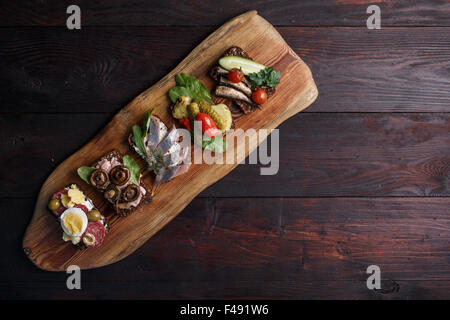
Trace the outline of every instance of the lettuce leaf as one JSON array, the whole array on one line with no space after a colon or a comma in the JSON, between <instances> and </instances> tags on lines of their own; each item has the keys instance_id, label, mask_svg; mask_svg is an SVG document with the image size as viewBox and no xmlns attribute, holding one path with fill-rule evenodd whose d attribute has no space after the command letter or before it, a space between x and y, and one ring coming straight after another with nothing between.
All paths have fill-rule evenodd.
<instances>
[{"instance_id":1,"label":"lettuce leaf","mask_svg":"<svg viewBox=\"0 0 450 320\"><path fill-rule=\"evenodd\" d=\"M128 155L125 155L122 160L123 160L123 165L129 169L130 173L130 181L135 184L138 185L139 185L140 181L140 168L132 157Z\"/></svg>"},{"instance_id":2,"label":"lettuce leaf","mask_svg":"<svg viewBox=\"0 0 450 320\"><path fill-rule=\"evenodd\" d=\"M79 168L78 167L77 172L80 178L86 182L88 184L90 184L90 178L92 174L92 172L96 170L96 168L94 167L83 166Z\"/></svg>"}]
</instances>

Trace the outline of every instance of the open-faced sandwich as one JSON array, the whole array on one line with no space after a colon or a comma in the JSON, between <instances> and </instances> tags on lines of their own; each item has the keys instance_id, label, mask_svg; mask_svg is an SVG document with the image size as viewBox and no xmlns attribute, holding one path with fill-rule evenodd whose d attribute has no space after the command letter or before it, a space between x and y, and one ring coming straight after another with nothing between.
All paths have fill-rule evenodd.
<instances>
[{"instance_id":1,"label":"open-faced sandwich","mask_svg":"<svg viewBox=\"0 0 450 320\"><path fill-rule=\"evenodd\" d=\"M195 143L204 149L214 152L221 153L226 150L226 142L224 138L228 130L234 128L234 124L231 112L227 105L223 104L215 104L208 89L197 79L184 73L175 75L176 85L168 93L172 103L170 107L172 115L183 127L190 131ZM201 133L201 135L195 135L196 131Z\"/></svg>"},{"instance_id":2,"label":"open-faced sandwich","mask_svg":"<svg viewBox=\"0 0 450 320\"><path fill-rule=\"evenodd\" d=\"M115 213L120 216L126 216L135 210L147 198L147 191L142 181L142 176L139 167L132 157L128 155L122 156L119 151L114 150L101 157L92 167L85 166L81 167L77 170L79 175L84 181L98 189L109 203L113 206Z\"/></svg>"},{"instance_id":3,"label":"open-faced sandwich","mask_svg":"<svg viewBox=\"0 0 450 320\"><path fill-rule=\"evenodd\" d=\"M81 248L95 248L101 245L105 237L107 230L105 219L94 205L91 199L88 198L76 184L72 184L54 193L49 202L48 207L55 217L57 217L63 231L63 241L70 241Z\"/></svg>"},{"instance_id":4,"label":"open-faced sandwich","mask_svg":"<svg viewBox=\"0 0 450 320\"><path fill-rule=\"evenodd\" d=\"M151 110L145 116L142 126L134 125L132 131L129 137L129 142L131 146L139 156L146 161L148 167L155 175L155 185L167 182L172 179L188 171L191 164L190 159L190 141L187 147L183 143L183 137L175 126L170 129L165 125L161 119L153 115Z\"/></svg>"},{"instance_id":5,"label":"open-faced sandwich","mask_svg":"<svg viewBox=\"0 0 450 320\"><path fill-rule=\"evenodd\" d=\"M268 67L252 60L246 51L236 46L233 46L227 50L219 60L217 65L211 69L210 74L217 83L214 93L217 97L226 98L237 104L240 109L244 114L248 114L260 107L275 93L275 87L280 81L281 73L274 71L273 67Z\"/></svg>"}]
</instances>

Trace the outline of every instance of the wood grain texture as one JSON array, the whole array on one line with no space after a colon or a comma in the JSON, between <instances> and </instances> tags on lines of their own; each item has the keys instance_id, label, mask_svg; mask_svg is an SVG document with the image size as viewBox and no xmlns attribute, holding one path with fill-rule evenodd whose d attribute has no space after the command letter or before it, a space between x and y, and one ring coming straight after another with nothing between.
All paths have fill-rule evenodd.
<instances>
[{"instance_id":1,"label":"wood grain texture","mask_svg":"<svg viewBox=\"0 0 450 320\"><path fill-rule=\"evenodd\" d=\"M82 30L70 32L65 27L67 1L19 1L1 2L0 41L0 224L11 232L0 232L0 298L5 299L130 299L234 298L303 299L450 299L448 222L449 166L448 114L450 105L448 90L450 66L448 28L432 28L450 25L448 1L375 0L382 10L382 30L368 31L365 27L367 2L361 0L247 1L205 1L163 1L78 1L82 10ZM335 114L300 114L281 125L281 164L278 176L261 177L257 166L239 166L229 175L203 192L171 223L126 259L107 267L83 272L83 290L66 290L66 274L43 272L27 260L20 245L22 235L31 216L39 186L55 166L86 142L135 96L165 75L219 24L248 9L256 9L274 25L294 50L311 68L322 95L306 112L364 112ZM369 263L382 264L382 292L370 291L365 287L365 269ZM287 199L273 196L310 196L319 198ZM368 112L396 112L392 114L365 114ZM73 127L73 134L68 134L65 125ZM292 28L288 26L309 26L313 28ZM20 26L45 26L40 29ZM253 195L258 198L234 198Z\"/></svg>"},{"instance_id":2,"label":"wood grain texture","mask_svg":"<svg viewBox=\"0 0 450 320\"><path fill-rule=\"evenodd\" d=\"M0 28L0 84L2 88L0 99L2 112L112 112L117 112L135 96L165 75L204 38L213 31L214 27L125 27L99 28L86 28L73 33L62 28ZM294 50L311 68L321 93L319 99L305 112L450 112L450 96L447 91L450 86L450 43L447 29L433 28L388 28L372 31L362 28L298 28L282 27L277 29Z\"/></svg>"},{"instance_id":3,"label":"wood grain texture","mask_svg":"<svg viewBox=\"0 0 450 320\"><path fill-rule=\"evenodd\" d=\"M66 9L69 5L76 4L80 6L82 13L82 26L100 26L111 25L138 26L211 25L218 26L233 17L249 10L258 10L262 16L267 17L268 21L277 26L354 26L365 27L368 15L365 11L370 4L376 4L382 9L382 26L449 26L450 4L445 0L426 1L400 0L393 1L385 0L366 1L362 0L304 0L300 1L282 0L249 0L245 1L233 0L180 1L172 0L159 1L138 0L134 1L118 0L110 0L106 2L83 0L73 1L65 0L53 1L34 0L30 1L10 1L3 3L0 13L0 26L65 26L67 17Z\"/></svg>"},{"instance_id":4,"label":"wood grain texture","mask_svg":"<svg viewBox=\"0 0 450 320\"><path fill-rule=\"evenodd\" d=\"M227 48L233 45L238 45L245 49L255 59L284 72L284 77L277 88L277 92L264 106L264 111L259 110L248 116L241 116L235 120L235 127L245 130L250 128L272 130L285 120L309 106L315 99L318 93L311 74L307 66L288 46L276 30L265 20L252 11L231 20L210 35L185 58L174 70L153 86L145 91L119 112L103 130L86 145L59 165L45 181L38 196L34 214L24 236L23 245L24 250L32 262L42 269L52 271L64 271L68 265L75 264L84 269L99 267L118 261L129 255L176 216L198 193L230 172L238 164L193 164L187 173L167 183L160 185L151 203L144 203L125 219L110 216L108 240L95 250L79 250L61 241L59 227L48 212L47 203L52 194L72 181L84 185L76 173L76 168L93 162L107 152L115 148L123 154L131 152L127 141L132 125L141 121L143 116L148 109L155 108L153 114L159 116L168 127L174 122L170 114L168 92L174 85L174 78L176 74L184 72L196 77L211 88L213 80L209 78L208 71ZM105 199L89 186L85 186L86 193L103 212L106 206ZM248 147L244 144L238 144L233 147L237 163L241 162L254 147ZM227 133L226 138L229 146L232 140L241 136L242 132ZM146 185L151 185L151 177L148 175L143 178ZM270 52L266 50L260 41L271 47Z\"/></svg>"},{"instance_id":5,"label":"wood grain texture","mask_svg":"<svg viewBox=\"0 0 450 320\"><path fill-rule=\"evenodd\" d=\"M450 198L369 198L325 198L287 199L279 198L261 199L251 198L243 199L197 198L173 221L128 258L106 268L83 271L83 290L66 290L65 285L67 274L43 272L28 262L17 244L20 240L20 233L0 233L1 251L9 258L0 265L0 298L7 298L99 298L175 299L188 298L273 298L309 299L313 298L362 299L392 299L449 298L450 288L449 240L450 234L448 210ZM13 230L24 230L34 204L33 199L0 199L0 223ZM382 291L374 292L366 288L366 267L372 264L378 264L382 271ZM17 212L23 212L23 216L15 217ZM13 265L15 272L10 273Z\"/></svg>"},{"instance_id":6,"label":"wood grain texture","mask_svg":"<svg viewBox=\"0 0 450 320\"><path fill-rule=\"evenodd\" d=\"M369 196L450 196L450 115L446 113L415 113L411 114L357 113L302 113L291 118L280 126L280 141L279 172L272 176L260 176L260 165L240 165L223 179L202 192L201 197L272 197ZM90 139L112 118L113 114L0 114L0 154L6 155L0 159L0 194L5 197L32 197L36 195L42 182L58 164ZM34 155L28 158L25 154Z\"/></svg>"}]
</instances>

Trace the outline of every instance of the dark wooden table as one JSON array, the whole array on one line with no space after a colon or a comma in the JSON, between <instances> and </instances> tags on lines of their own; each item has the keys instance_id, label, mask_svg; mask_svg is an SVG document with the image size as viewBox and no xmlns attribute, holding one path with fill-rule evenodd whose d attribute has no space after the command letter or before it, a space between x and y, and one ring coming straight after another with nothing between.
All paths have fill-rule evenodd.
<instances>
[{"instance_id":1,"label":"dark wooden table","mask_svg":"<svg viewBox=\"0 0 450 320\"><path fill-rule=\"evenodd\" d=\"M426 1L374 1L381 7L381 30L368 30L366 9L370 2L349 0L331 1L152 1L2 1L0 13L0 165L0 249L0 298L153 298L305 298L378 299L450 298L450 1ZM38 190L47 176L58 164L88 141L129 101L168 72L205 37L229 18L254 8L275 27L310 67L319 87L319 98L310 108L287 121L280 127L280 170L277 176L260 176L258 165L243 165L199 195L178 217L132 255L115 265L82 272L82 290L66 290L66 274L44 272L33 266L21 251L21 238L32 214ZM78 3L82 12L82 29L70 31L66 28L66 6ZM382 290L368 290L366 268L373 264L381 267Z\"/></svg>"}]
</instances>

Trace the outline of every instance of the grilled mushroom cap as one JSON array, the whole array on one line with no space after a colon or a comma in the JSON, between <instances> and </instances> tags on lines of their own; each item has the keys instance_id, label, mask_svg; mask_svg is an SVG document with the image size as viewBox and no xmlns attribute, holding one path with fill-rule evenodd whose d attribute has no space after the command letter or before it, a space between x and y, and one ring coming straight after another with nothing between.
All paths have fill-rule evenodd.
<instances>
[{"instance_id":1,"label":"grilled mushroom cap","mask_svg":"<svg viewBox=\"0 0 450 320\"><path fill-rule=\"evenodd\" d=\"M108 200L109 200L113 202L117 201L120 197L121 193L120 189L115 185L110 184L106 189L104 193L104 197Z\"/></svg>"},{"instance_id":2,"label":"grilled mushroom cap","mask_svg":"<svg viewBox=\"0 0 450 320\"><path fill-rule=\"evenodd\" d=\"M130 178L130 174L129 169L122 165L118 165L111 169L110 174L109 172L111 182L115 184L116 185L121 186L128 182L129 178Z\"/></svg>"},{"instance_id":3,"label":"grilled mushroom cap","mask_svg":"<svg viewBox=\"0 0 450 320\"><path fill-rule=\"evenodd\" d=\"M131 183L123 190L122 195L124 201L129 202L135 201L139 197L140 193L140 187L132 183Z\"/></svg>"},{"instance_id":4,"label":"grilled mushroom cap","mask_svg":"<svg viewBox=\"0 0 450 320\"><path fill-rule=\"evenodd\" d=\"M105 189L109 184L109 180L107 172L101 169L97 169L93 171L90 178L90 184L99 189Z\"/></svg>"}]
</instances>

